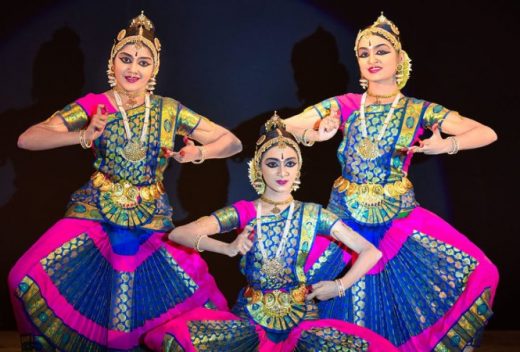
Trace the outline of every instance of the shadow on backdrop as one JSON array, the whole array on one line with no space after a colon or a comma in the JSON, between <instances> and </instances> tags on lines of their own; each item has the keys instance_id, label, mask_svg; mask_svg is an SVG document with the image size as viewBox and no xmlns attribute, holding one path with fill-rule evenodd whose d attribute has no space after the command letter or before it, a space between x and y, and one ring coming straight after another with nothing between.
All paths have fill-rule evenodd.
<instances>
[{"instance_id":1,"label":"shadow on backdrop","mask_svg":"<svg viewBox=\"0 0 520 352\"><path fill-rule=\"evenodd\" d=\"M252 118L240 125L233 131L243 143L244 151L234 160L241 161L248 160L253 157L256 143L261 127L276 110L282 119L301 113L305 108L331 97L343 94L347 91L349 76L346 68L340 61L336 39L332 34L320 26L310 35L304 38L295 44L292 51L291 62L297 90L296 94L301 103L298 107L279 107L273 106L273 111L264 112ZM327 204L333 180L339 176L341 171L339 164L336 159L336 150L341 140L341 133L337 133L335 137L329 141L317 144L311 148L302 147L303 164L300 190L296 192L295 197L300 200L319 203L323 205Z\"/></svg>"},{"instance_id":2,"label":"shadow on backdrop","mask_svg":"<svg viewBox=\"0 0 520 352\"><path fill-rule=\"evenodd\" d=\"M52 224L63 216L70 194L88 178L91 171L89 153L78 147L61 148L47 151L31 152L17 148L17 137L30 126L44 120L57 110L79 97L84 83L84 55L79 46L80 38L71 28L64 26L54 32L52 39L41 46L34 60L32 90L34 103L26 108L5 111L0 114L0 123L4 128L3 136L0 140L0 165L12 164L14 176L13 185L2 185L2 192L13 192L10 198L0 209L0 221L4 232L0 239L1 277L5 279L0 282L0 302L9 302L6 280L9 270L15 262ZM1 327L14 328L14 320L9 303L0 306Z\"/></svg>"}]
</instances>

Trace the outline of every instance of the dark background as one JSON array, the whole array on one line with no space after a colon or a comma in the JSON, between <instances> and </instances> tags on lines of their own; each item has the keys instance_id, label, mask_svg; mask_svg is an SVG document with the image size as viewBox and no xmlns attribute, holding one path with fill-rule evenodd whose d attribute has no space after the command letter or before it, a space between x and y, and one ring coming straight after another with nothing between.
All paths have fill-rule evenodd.
<instances>
[{"instance_id":1,"label":"dark background","mask_svg":"<svg viewBox=\"0 0 520 352\"><path fill-rule=\"evenodd\" d=\"M520 329L518 306L520 266L518 260L519 237L517 168L519 143L519 15L520 6L513 1L494 1L480 6L468 1L449 3L420 1L387 2L367 1L72 1L48 0L5 3L1 12L0 52L0 329L15 329L5 282L9 269L20 255L48 228L62 216L68 198L91 174L92 156L78 146L43 152L30 152L17 149L16 139L27 127L46 118L69 102L89 92L102 92L108 88L105 72L110 49L117 32L143 9L155 24L163 46L156 93L174 98L196 111L233 130L244 143L244 152L229 160L210 160L201 165L171 165L166 176L166 183L175 212L175 223L182 224L240 199L253 199L254 194L248 183L246 161L250 157L259 127L276 109L284 119L309 105L346 91L359 92L358 72L352 47L358 30L372 23L382 10L400 29L404 47L414 62L412 76L404 91L408 95L436 102L495 128L499 141L484 149L462 152L455 156L415 157L411 175L420 204L446 219L483 249L500 270L501 279L490 329ZM341 173L334 153L340 140L336 139L304 151L303 188L295 194L298 199L326 204L332 181ZM203 253L220 286L231 302L243 283L236 266L238 260Z\"/></svg>"}]
</instances>

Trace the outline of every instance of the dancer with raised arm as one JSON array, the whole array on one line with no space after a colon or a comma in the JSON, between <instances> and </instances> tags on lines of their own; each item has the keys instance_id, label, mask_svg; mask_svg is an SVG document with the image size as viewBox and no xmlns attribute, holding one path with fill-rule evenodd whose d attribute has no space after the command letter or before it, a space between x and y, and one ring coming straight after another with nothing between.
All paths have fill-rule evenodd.
<instances>
[{"instance_id":1,"label":"dancer with raised arm","mask_svg":"<svg viewBox=\"0 0 520 352\"><path fill-rule=\"evenodd\" d=\"M354 47L361 75L360 83L367 91L363 94L346 94L328 99L285 121L287 128L307 146L330 138L340 129L344 135L337 154L343 173L333 184L328 210L338 216L348 225L378 247L383 254L382 260L365 276L347 290L345 296L320 303L320 315L345 320L371 329L389 340L403 351L461 351L478 345L478 339L492 313L491 308L498 280L497 269L480 249L442 219L417 204L412 185L407 176L413 153L453 155L460 151L485 146L495 141L497 137L491 128L435 103L406 96L401 92L410 76L411 61L401 44L399 29L382 14L374 24L359 32ZM350 260L350 256L333 243L324 239L311 255L312 260L321 265L321 270L336 270ZM422 139L423 131L432 130L432 137ZM339 109L339 120L332 112ZM450 136L445 139L440 132Z\"/></svg>"},{"instance_id":2,"label":"dancer with raised arm","mask_svg":"<svg viewBox=\"0 0 520 352\"><path fill-rule=\"evenodd\" d=\"M253 201L240 201L189 224L175 228L168 237L179 244L193 247L200 251L206 250L231 256L243 254L240 268L247 281L247 286L240 293L232 312L199 308L155 329L146 336L145 341L153 350L176 351L294 351L391 351L396 350L389 342L367 329L338 320L320 319L317 308L317 300L325 300L344 295L345 291L361 278L380 258L380 253L376 248L343 223L334 215L316 204L300 202L292 198L291 192L298 187L302 160L299 147L294 138L285 129L277 114L267 122L265 130L258 140L255 155L250 164L250 181L261 197ZM306 271L305 266L309 252L313 247L317 233L327 234L359 254L357 262L342 277L334 270L319 275L311 268ZM227 244L209 236L235 229L244 229L234 242Z\"/></svg>"},{"instance_id":3,"label":"dancer with raised arm","mask_svg":"<svg viewBox=\"0 0 520 352\"><path fill-rule=\"evenodd\" d=\"M188 310L207 305L226 309L226 302L198 253L183 247L167 244L166 234L173 228L171 207L163 185L164 172L172 155L177 161L200 163L206 159L227 157L241 151L241 144L233 134L192 111L173 99L152 94L159 68L161 45L151 21L142 12L127 28L120 31L113 46L108 63L108 77L112 89L100 94L88 94L57 112L45 121L31 127L19 137L19 147L32 150L42 150L78 144L94 153L94 173L89 181L72 195L65 216L47 231L18 261L9 274L9 285L23 350L102 351L113 350L138 351L143 333ZM173 152L175 134L190 138L180 152ZM53 199L41 199L42 207ZM191 139L201 143L197 147Z\"/></svg>"}]
</instances>

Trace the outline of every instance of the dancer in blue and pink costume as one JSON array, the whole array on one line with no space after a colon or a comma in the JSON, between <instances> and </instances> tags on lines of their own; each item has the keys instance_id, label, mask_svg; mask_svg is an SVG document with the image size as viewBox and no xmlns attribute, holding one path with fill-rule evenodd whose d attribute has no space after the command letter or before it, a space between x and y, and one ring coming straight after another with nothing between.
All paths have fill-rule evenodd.
<instances>
[{"instance_id":1,"label":"dancer in blue and pink costume","mask_svg":"<svg viewBox=\"0 0 520 352\"><path fill-rule=\"evenodd\" d=\"M88 94L57 112L46 121L31 127L20 137L19 143L22 148L37 150L78 144L93 151L95 172L89 181L72 195L65 217L49 229L18 261L9 274L9 287L24 351L42 350L81 351L138 351L144 333L182 313L198 307L215 306L225 310L227 305L201 257L194 251L167 242L167 232L172 229L172 209L162 183L165 170L172 155L179 162L202 161L206 158L225 157L240 151L241 144L230 132L188 109L175 100L151 94L159 65L160 42L156 39L151 21L142 14L132 21L131 25L117 36L109 62L109 81L114 88L102 94ZM178 153L172 152L175 135L189 136L204 145L196 147L190 140Z\"/></svg>"},{"instance_id":2,"label":"dancer in blue and pink costume","mask_svg":"<svg viewBox=\"0 0 520 352\"><path fill-rule=\"evenodd\" d=\"M232 256L242 253L241 270L247 281L247 287L241 291L232 312L200 308L179 317L155 329L146 335L145 341L150 348L157 351L252 351L287 352L295 350L302 351L381 351L390 352L396 350L388 341L367 329L339 320L319 318L316 299L325 300L340 295L376 263L380 255L376 248L341 222L336 216L316 204L294 201L290 192L297 187L302 160L299 148L293 137L287 132L276 115L266 125L266 131L258 140L256 153L250 165L250 178L253 185L262 197L254 201L241 201L190 224L173 229L170 239L181 244ZM343 276L338 279L334 272L318 274L312 267L305 271L309 252L314 246L317 233L326 234L359 253L358 262ZM230 244L208 237L221 232L245 228L235 241Z\"/></svg>"},{"instance_id":3,"label":"dancer in blue and pink costume","mask_svg":"<svg viewBox=\"0 0 520 352\"><path fill-rule=\"evenodd\" d=\"M362 278L348 289L345 296L319 303L320 316L348 321L370 329L384 337L404 351L460 351L477 345L482 331L492 313L491 308L498 280L497 269L478 247L442 219L417 204L407 173L414 153L437 154L443 153L454 154L460 150L481 147L494 141L497 137L492 129L435 103L404 96L401 91L410 75L410 59L402 48L397 27L382 14L374 24L359 33L355 47L362 78L360 82L367 91L363 94L347 94L328 99L285 121L288 129L306 145L331 138L339 128L344 136L337 153L343 173L334 183L327 209L341 218L344 222L371 242L383 253L382 259ZM319 243L311 254L309 264L316 263L322 271L340 270L353 258L335 244L320 236ZM426 128L434 132L430 138L420 140ZM340 119L330 116L330 111L339 110ZM451 136L443 139L441 131Z\"/></svg>"}]
</instances>

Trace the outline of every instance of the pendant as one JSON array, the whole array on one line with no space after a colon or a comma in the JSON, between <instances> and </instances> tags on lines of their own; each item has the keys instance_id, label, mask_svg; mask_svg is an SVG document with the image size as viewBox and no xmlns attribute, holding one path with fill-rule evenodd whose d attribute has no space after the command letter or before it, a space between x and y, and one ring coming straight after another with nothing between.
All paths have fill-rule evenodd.
<instances>
[{"instance_id":1,"label":"pendant","mask_svg":"<svg viewBox=\"0 0 520 352\"><path fill-rule=\"evenodd\" d=\"M370 138L366 137L364 139L359 142L356 148L357 152L360 154L363 159L367 160L371 160L375 159L381 155L378 145L371 140Z\"/></svg>"},{"instance_id":2,"label":"pendant","mask_svg":"<svg viewBox=\"0 0 520 352\"><path fill-rule=\"evenodd\" d=\"M278 205L274 205L274 206L271 210L271 211L273 214L277 214L280 213L281 209L276 206Z\"/></svg>"},{"instance_id":3,"label":"pendant","mask_svg":"<svg viewBox=\"0 0 520 352\"><path fill-rule=\"evenodd\" d=\"M130 142L129 140L123 149L122 149L121 153L124 159L131 162L138 162L143 160L146 156L146 147L142 146L142 144L138 141L134 140L130 140Z\"/></svg>"},{"instance_id":4,"label":"pendant","mask_svg":"<svg viewBox=\"0 0 520 352\"><path fill-rule=\"evenodd\" d=\"M128 99L126 103L129 108L131 109L137 106L138 104L136 98L137 97L128 97Z\"/></svg>"},{"instance_id":5,"label":"pendant","mask_svg":"<svg viewBox=\"0 0 520 352\"><path fill-rule=\"evenodd\" d=\"M264 260L264 262L262 265L261 271L266 275L270 277L275 277L280 275L283 273L284 265L277 259L266 259L268 260Z\"/></svg>"}]
</instances>

